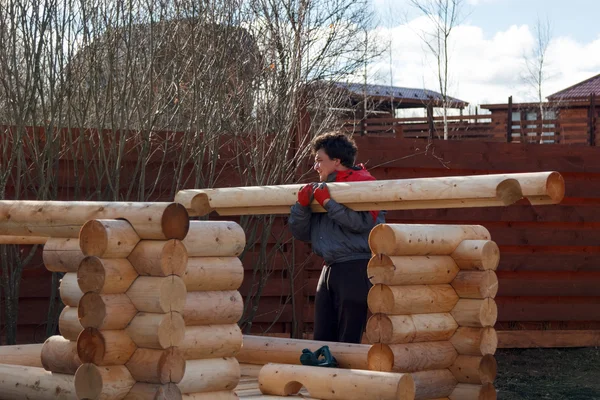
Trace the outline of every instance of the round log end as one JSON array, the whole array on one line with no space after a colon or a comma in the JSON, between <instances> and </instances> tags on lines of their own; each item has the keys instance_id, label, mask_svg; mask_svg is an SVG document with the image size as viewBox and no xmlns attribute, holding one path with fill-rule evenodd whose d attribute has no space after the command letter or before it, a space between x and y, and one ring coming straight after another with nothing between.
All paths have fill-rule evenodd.
<instances>
[{"instance_id":1,"label":"round log end","mask_svg":"<svg viewBox=\"0 0 600 400\"><path fill-rule=\"evenodd\" d=\"M381 284L377 284L372 287L369 291L367 300L369 309L372 313L380 313L389 314L392 310L394 306L394 296L392 291L389 286Z\"/></svg>"},{"instance_id":2,"label":"round log end","mask_svg":"<svg viewBox=\"0 0 600 400\"><path fill-rule=\"evenodd\" d=\"M366 326L366 333L369 343L382 343L381 334L381 320L384 314L373 314L368 320Z\"/></svg>"},{"instance_id":3,"label":"round log end","mask_svg":"<svg viewBox=\"0 0 600 400\"><path fill-rule=\"evenodd\" d=\"M82 399L97 399L102 392L103 386L103 380L102 375L96 365L89 363L85 363L78 368L74 376L74 385L77 398Z\"/></svg>"},{"instance_id":4,"label":"round log end","mask_svg":"<svg viewBox=\"0 0 600 400\"><path fill-rule=\"evenodd\" d=\"M490 240L485 242L481 251L481 255L482 267L483 270L496 270L498 266L500 258L500 251L498 246L495 242Z\"/></svg>"},{"instance_id":5,"label":"round log end","mask_svg":"<svg viewBox=\"0 0 600 400\"><path fill-rule=\"evenodd\" d=\"M565 194L565 184L563 176L557 172L552 172L549 176L546 183L546 190L548 195L552 200L556 204L560 203L563 199Z\"/></svg>"},{"instance_id":6,"label":"round log end","mask_svg":"<svg viewBox=\"0 0 600 400\"><path fill-rule=\"evenodd\" d=\"M160 265L166 276L171 275L184 276L187 267L188 257L188 253L184 244L180 240L170 239L163 247L161 257Z\"/></svg>"},{"instance_id":7,"label":"round log end","mask_svg":"<svg viewBox=\"0 0 600 400\"><path fill-rule=\"evenodd\" d=\"M391 349L388 345L384 344L374 344L369 350L367 358L368 369L375 371L391 372L393 368L394 360L394 355Z\"/></svg>"},{"instance_id":8,"label":"round log end","mask_svg":"<svg viewBox=\"0 0 600 400\"><path fill-rule=\"evenodd\" d=\"M522 188L518 180L514 179L505 179L498 184L496 188L496 198L501 201L503 205L507 206L513 204L523 198Z\"/></svg>"},{"instance_id":9,"label":"round log end","mask_svg":"<svg viewBox=\"0 0 600 400\"><path fill-rule=\"evenodd\" d=\"M171 347L163 352L159 360L158 365L159 380L162 384L171 383L169 382L177 383L181 382L185 373L186 362L182 352L175 347Z\"/></svg>"},{"instance_id":10,"label":"round log end","mask_svg":"<svg viewBox=\"0 0 600 400\"><path fill-rule=\"evenodd\" d=\"M480 372L481 382L483 384L492 383L495 381L497 374L497 363L495 357L492 355L486 355L482 357L479 368Z\"/></svg>"},{"instance_id":11,"label":"round log end","mask_svg":"<svg viewBox=\"0 0 600 400\"><path fill-rule=\"evenodd\" d=\"M492 327L483 328L481 335L480 349L482 355L492 355L496 352L498 344L498 338L496 330Z\"/></svg>"},{"instance_id":12,"label":"round log end","mask_svg":"<svg viewBox=\"0 0 600 400\"><path fill-rule=\"evenodd\" d=\"M368 240L371 251L375 254L385 254L389 256L393 255L396 240L394 232L392 228L385 224L379 224L372 229L369 235L369 239Z\"/></svg>"},{"instance_id":13,"label":"round log end","mask_svg":"<svg viewBox=\"0 0 600 400\"><path fill-rule=\"evenodd\" d=\"M414 399L416 392L416 388L414 380L411 374L402 374L399 379L396 398L398 400L410 399Z\"/></svg>"},{"instance_id":14,"label":"round log end","mask_svg":"<svg viewBox=\"0 0 600 400\"><path fill-rule=\"evenodd\" d=\"M191 206L194 211L194 214L198 216L204 216L209 214L214 209L210 205L209 201L208 194L204 193L199 193L193 197L191 202Z\"/></svg>"},{"instance_id":15,"label":"round log end","mask_svg":"<svg viewBox=\"0 0 600 400\"><path fill-rule=\"evenodd\" d=\"M380 283L385 284L390 283L394 276L394 272L396 268L392 261L390 257L384 254L377 254L369 260L367 271L368 276L372 284L378 284Z\"/></svg>"},{"instance_id":16,"label":"round log end","mask_svg":"<svg viewBox=\"0 0 600 400\"><path fill-rule=\"evenodd\" d=\"M166 239L174 239L183 240L189 231L189 215L186 209L182 204L176 203L170 203L165 209L162 215L161 224L162 231Z\"/></svg>"},{"instance_id":17,"label":"round log end","mask_svg":"<svg viewBox=\"0 0 600 400\"><path fill-rule=\"evenodd\" d=\"M77 341L77 352L79 357L83 363L92 363L97 365L101 365L105 355L106 345L102 332L95 328L85 328L79 335Z\"/></svg>"},{"instance_id":18,"label":"round log end","mask_svg":"<svg viewBox=\"0 0 600 400\"><path fill-rule=\"evenodd\" d=\"M105 284L106 272L103 263L97 256L86 256L81 262L77 271L77 279L79 287L83 293L92 292L101 292Z\"/></svg>"},{"instance_id":19,"label":"round log end","mask_svg":"<svg viewBox=\"0 0 600 400\"><path fill-rule=\"evenodd\" d=\"M159 300L161 309L167 311L183 313L187 296L187 289L183 279L175 275L166 278L160 287L160 293Z\"/></svg>"},{"instance_id":20,"label":"round log end","mask_svg":"<svg viewBox=\"0 0 600 400\"><path fill-rule=\"evenodd\" d=\"M79 321L83 328L89 328L87 327L97 328L101 327L106 315L106 306L102 298L98 293L93 292L89 292L84 294L80 301L77 309Z\"/></svg>"},{"instance_id":21,"label":"round log end","mask_svg":"<svg viewBox=\"0 0 600 400\"><path fill-rule=\"evenodd\" d=\"M483 297L495 298L498 292L498 279L496 273L493 271L489 270L484 272L485 274L485 283L483 293L482 292Z\"/></svg>"},{"instance_id":22,"label":"round log end","mask_svg":"<svg viewBox=\"0 0 600 400\"><path fill-rule=\"evenodd\" d=\"M484 300L480 310L480 319L482 327L493 327L497 320L498 315L498 311L496 302L493 299L489 298Z\"/></svg>"},{"instance_id":23,"label":"round log end","mask_svg":"<svg viewBox=\"0 0 600 400\"><path fill-rule=\"evenodd\" d=\"M95 220L89 220L82 227L79 234L79 243L82 253L86 256L95 256L100 257L108 250L108 234L102 222Z\"/></svg>"},{"instance_id":24,"label":"round log end","mask_svg":"<svg viewBox=\"0 0 600 400\"><path fill-rule=\"evenodd\" d=\"M165 316L158 326L158 341L161 348L168 348L174 346L178 346L183 342L185 335L185 331L186 329L184 320L181 314L177 312L172 312L165 315Z\"/></svg>"}]
</instances>

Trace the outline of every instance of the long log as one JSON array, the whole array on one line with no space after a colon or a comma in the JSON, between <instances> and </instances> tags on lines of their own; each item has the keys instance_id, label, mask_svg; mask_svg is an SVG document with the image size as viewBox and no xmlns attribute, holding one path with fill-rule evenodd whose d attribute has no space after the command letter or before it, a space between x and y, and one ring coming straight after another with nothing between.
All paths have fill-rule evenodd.
<instances>
[{"instance_id":1,"label":"long log","mask_svg":"<svg viewBox=\"0 0 600 400\"><path fill-rule=\"evenodd\" d=\"M460 269L465 270L496 270L498 266L500 258L500 252L497 244L490 240L463 240L458 246L451 255L454 260Z\"/></svg>"},{"instance_id":2,"label":"long log","mask_svg":"<svg viewBox=\"0 0 600 400\"><path fill-rule=\"evenodd\" d=\"M78 399L101 400L119 400L124 398L136 382L125 366L99 366L89 363L85 363L80 366L74 376L74 386Z\"/></svg>"},{"instance_id":3,"label":"long log","mask_svg":"<svg viewBox=\"0 0 600 400\"><path fill-rule=\"evenodd\" d=\"M135 307L127 295L123 294L100 294L93 292L87 292L81 299L77 308L79 321L84 328L91 327L103 330L113 330L124 329L134 317L137 312Z\"/></svg>"},{"instance_id":4,"label":"long log","mask_svg":"<svg viewBox=\"0 0 600 400\"><path fill-rule=\"evenodd\" d=\"M43 344L28 344L26 345L8 345L0 346L0 360L2 364L26 366L32 367L43 368L41 360L41 353Z\"/></svg>"},{"instance_id":5,"label":"long log","mask_svg":"<svg viewBox=\"0 0 600 400\"><path fill-rule=\"evenodd\" d=\"M437 370L431 370L411 373L415 383L415 400L421 400L445 398L451 394L457 384L457 381L453 374L447 369L441 369Z\"/></svg>"},{"instance_id":6,"label":"long log","mask_svg":"<svg viewBox=\"0 0 600 400\"><path fill-rule=\"evenodd\" d=\"M128 256L140 240L140 238L134 229L127 221L121 220L109 220L98 219L87 221L82 227L79 236L80 247L84 255L105 258L124 258Z\"/></svg>"},{"instance_id":7,"label":"long log","mask_svg":"<svg viewBox=\"0 0 600 400\"><path fill-rule=\"evenodd\" d=\"M497 374L497 364L493 355L475 356L459 355L449 369L455 377L459 383L481 384L493 383Z\"/></svg>"},{"instance_id":8,"label":"long log","mask_svg":"<svg viewBox=\"0 0 600 400\"><path fill-rule=\"evenodd\" d=\"M76 341L80 333L83 329L78 317L78 308L66 306L63 309L59 317L59 331L62 336L69 340Z\"/></svg>"},{"instance_id":9,"label":"long log","mask_svg":"<svg viewBox=\"0 0 600 400\"><path fill-rule=\"evenodd\" d=\"M371 346L368 355L368 359L369 369L378 371L409 372L416 372L435 369L442 369L450 367L454 362L457 356L457 352L450 342L444 341L439 342L412 343L406 344L376 344Z\"/></svg>"},{"instance_id":10,"label":"long log","mask_svg":"<svg viewBox=\"0 0 600 400\"><path fill-rule=\"evenodd\" d=\"M471 299L460 299L451 312L452 315L460 327L461 326L473 327L477 328L494 326L498 317L498 309L494 300L490 298L481 300Z\"/></svg>"},{"instance_id":11,"label":"long log","mask_svg":"<svg viewBox=\"0 0 600 400\"><path fill-rule=\"evenodd\" d=\"M415 385L412 377L408 374L389 373L376 371L359 371L334 368L323 368L307 366L279 364L267 364L261 369L258 379L261 392L268 395L286 396L298 393L304 385L311 397L322 399L358 400L368 399L413 400L415 395Z\"/></svg>"},{"instance_id":12,"label":"long log","mask_svg":"<svg viewBox=\"0 0 600 400\"><path fill-rule=\"evenodd\" d=\"M186 328L185 323L181 314L177 312L170 312L162 314L139 312L130 323L126 330L127 333L138 347L157 349L165 349L174 346L179 346L184 339Z\"/></svg>"},{"instance_id":13,"label":"long log","mask_svg":"<svg viewBox=\"0 0 600 400\"><path fill-rule=\"evenodd\" d=\"M47 270L54 272L77 272L79 266L84 257L83 253L80 249L79 244L79 240L75 238L53 238L49 238L44 246L43 253L43 261Z\"/></svg>"},{"instance_id":14,"label":"long log","mask_svg":"<svg viewBox=\"0 0 600 400\"><path fill-rule=\"evenodd\" d=\"M138 277L128 290L126 294L138 311L153 313L182 312L186 301L187 292L184 281L178 276L172 275L167 277L147 276L142 276Z\"/></svg>"},{"instance_id":15,"label":"long log","mask_svg":"<svg viewBox=\"0 0 600 400\"><path fill-rule=\"evenodd\" d=\"M136 381L140 382L160 384L175 383L179 383L183 378L185 372L186 362L178 348L172 347L164 350L138 348L131 357L126 365L131 374Z\"/></svg>"},{"instance_id":16,"label":"long log","mask_svg":"<svg viewBox=\"0 0 600 400\"><path fill-rule=\"evenodd\" d=\"M183 379L177 384L182 393L212 392L235 389L240 380L240 368L237 359L233 357L222 357L220 358L197 360L190 360L186 361L185 373Z\"/></svg>"},{"instance_id":17,"label":"long log","mask_svg":"<svg viewBox=\"0 0 600 400\"><path fill-rule=\"evenodd\" d=\"M103 259L93 256L89 256L82 260L77 271L77 281L82 293L95 292L103 294L114 294L125 293L138 276L136 271L127 259Z\"/></svg>"},{"instance_id":18,"label":"long log","mask_svg":"<svg viewBox=\"0 0 600 400\"><path fill-rule=\"evenodd\" d=\"M83 296L83 292L81 290L78 285L77 278L77 274L72 272L68 272L61 278L59 289L60 297L62 301L66 306L77 307L82 296Z\"/></svg>"},{"instance_id":19,"label":"long log","mask_svg":"<svg viewBox=\"0 0 600 400\"><path fill-rule=\"evenodd\" d=\"M238 400L240 397L233 391L220 391L216 392L194 393L183 394L182 397L183 400Z\"/></svg>"},{"instance_id":20,"label":"long log","mask_svg":"<svg viewBox=\"0 0 600 400\"><path fill-rule=\"evenodd\" d=\"M25 366L0 364L0 399L5 400L78 400L75 392L73 375L54 373L47 371L42 368Z\"/></svg>"},{"instance_id":21,"label":"long log","mask_svg":"<svg viewBox=\"0 0 600 400\"><path fill-rule=\"evenodd\" d=\"M451 311L458 302L459 298L453 288L449 284L439 285L424 285L390 286L378 284L370 289L367 300L369 309L372 313L380 313L397 315L408 314L443 313Z\"/></svg>"},{"instance_id":22,"label":"long log","mask_svg":"<svg viewBox=\"0 0 600 400\"><path fill-rule=\"evenodd\" d=\"M191 221L189 232L183 242L187 250L190 257L226 257L239 256L244 249L246 241L245 234L241 226L235 222L229 221Z\"/></svg>"},{"instance_id":23,"label":"long log","mask_svg":"<svg viewBox=\"0 0 600 400\"><path fill-rule=\"evenodd\" d=\"M498 291L498 279L495 272L491 270L487 270L485 271L462 271L457 274L456 278L452 281L451 285L454 289L460 298L480 299L491 298L495 298Z\"/></svg>"},{"instance_id":24,"label":"long log","mask_svg":"<svg viewBox=\"0 0 600 400\"><path fill-rule=\"evenodd\" d=\"M244 274L244 269L241 260L237 257L189 257L187 267L183 276L186 287L189 292L198 291L210 291L237 290L242 285Z\"/></svg>"},{"instance_id":25,"label":"long log","mask_svg":"<svg viewBox=\"0 0 600 400\"><path fill-rule=\"evenodd\" d=\"M182 205L174 203L115 202L48 201L1 200L0 205L0 235L35 236L45 236L63 238L78 238L81 227L88 221L96 219L125 219L131 224L142 239L164 240L169 239L183 239L186 235L189 228L189 215Z\"/></svg>"},{"instance_id":26,"label":"long log","mask_svg":"<svg viewBox=\"0 0 600 400\"><path fill-rule=\"evenodd\" d=\"M494 386L490 383L482 385L467 384L463 383L459 383L450 395L449 398L451 400L497 400L497 395Z\"/></svg>"},{"instance_id":27,"label":"long log","mask_svg":"<svg viewBox=\"0 0 600 400\"><path fill-rule=\"evenodd\" d=\"M367 323L366 329L366 333L370 343L400 344L405 343L420 342L443 341L448 340L452 337L458 326L453 317L446 312L441 314L388 315L384 314L376 314L370 317Z\"/></svg>"},{"instance_id":28,"label":"long log","mask_svg":"<svg viewBox=\"0 0 600 400\"><path fill-rule=\"evenodd\" d=\"M82 363L77 353L77 345L75 341L70 341L59 335L49 337L44 343L41 352L41 361L44 368L48 371L73 375Z\"/></svg>"},{"instance_id":29,"label":"long log","mask_svg":"<svg viewBox=\"0 0 600 400\"><path fill-rule=\"evenodd\" d=\"M0 245L8 244L27 245L45 244L49 238L46 236L22 236L4 235L0 235Z\"/></svg>"},{"instance_id":30,"label":"long log","mask_svg":"<svg viewBox=\"0 0 600 400\"><path fill-rule=\"evenodd\" d=\"M463 327L459 327L456 332L450 340L459 354L476 356L491 355L495 354L498 344L498 337L496 331L493 327L481 328Z\"/></svg>"},{"instance_id":31,"label":"long log","mask_svg":"<svg viewBox=\"0 0 600 400\"><path fill-rule=\"evenodd\" d=\"M185 359L188 360L236 356L242 347L243 337L241 330L237 324L233 323L234 324L214 325L189 326L185 328L185 336L179 347Z\"/></svg>"},{"instance_id":32,"label":"long log","mask_svg":"<svg viewBox=\"0 0 600 400\"><path fill-rule=\"evenodd\" d=\"M443 255L451 255L463 240L490 240L490 233L485 227L478 225L434 225L412 224L381 224L373 228L369 236L369 244L373 254L385 254L389 256L399 256L406 255L410 256Z\"/></svg>"},{"instance_id":33,"label":"long log","mask_svg":"<svg viewBox=\"0 0 600 400\"><path fill-rule=\"evenodd\" d=\"M451 283L459 271L458 267L451 256L388 256L384 254L377 254L371 258L368 264L367 274L373 284L399 285L442 284Z\"/></svg>"},{"instance_id":34,"label":"long log","mask_svg":"<svg viewBox=\"0 0 600 400\"><path fill-rule=\"evenodd\" d=\"M243 345L236 357L241 363L264 365L268 363L293 364L300 365L300 358L303 349L308 349L314 352L323 346L327 345L337 361L340 368L368 370L368 354L371 346L367 344L356 344L307 340L271 337L247 335L243 336Z\"/></svg>"},{"instance_id":35,"label":"long log","mask_svg":"<svg viewBox=\"0 0 600 400\"><path fill-rule=\"evenodd\" d=\"M148 240L141 240L130 254L128 259L139 274L145 276L158 276L163 277L171 275L182 276L185 272L188 260L188 253L181 240L173 240L164 241Z\"/></svg>"},{"instance_id":36,"label":"long log","mask_svg":"<svg viewBox=\"0 0 600 400\"><path fill-rule=\"evenodd\" d=\"M237 323L243 314L243 300L239 291L212 291L210 292L193 292L187 293L186 301L183 312L183 317L187 326L218 324L226 324Z\"/></svg>"},{"instance_id":37,"label":"long log","mask_svg":"<svg viewBox=\"0 0 600 400\"><path fill-rule=\"evenodd\" d=\"M160 385L161 384L150 384L137 382L131 389L125 397L124 400L182 400L182 394L177 385L172 383Z\"/></svg>"},{"instance_id":38,"label":"long log","mask_svg":"<svg viewBox=\"0 0 600 400\"><path fill-rule=\"evenodd\" d=\"M87 363L92 363L99 366L124 365L130 358L137 348L135 344L126 332L122 330L105 330L101 331L94 328L85 328L79 335L77 341L77 353L82 362Z\"/></svg>"},{"instance_id":39,"label":"long log","mask_svg":"<svg viewBox=\"0 0 600 400\"><path fill-rule=\"evenodd\" d=\"M430 208L479 206L506 206L526 196L532 204L555 204L560 202L564 196L564 180L558 172L541 172L539 173L509 174L409 179L359 182L332 183L328 185L333 199L342 204L351 205L352 209L363 211L356 205L369 203L367 210L422 208L424 205ZM237 209L241 212L257 213L251 211L258 206L264 214L270 208L278 212L285 212L284 208L293 205L297 199L297 193L303 184L288 185L191 190L183 190L177 193L175 200L185 206L192 215L206 215L214 210L224 215L228 209ZM324 212L314 201L312 208L314 212Z\"/></svg>"}]
</instances>

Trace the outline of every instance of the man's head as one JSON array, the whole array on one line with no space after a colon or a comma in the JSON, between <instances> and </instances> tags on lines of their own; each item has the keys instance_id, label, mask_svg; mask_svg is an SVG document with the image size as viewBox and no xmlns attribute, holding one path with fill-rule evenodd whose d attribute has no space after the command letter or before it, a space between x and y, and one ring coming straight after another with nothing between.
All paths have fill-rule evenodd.
<instances>
[{"instance_id":1,"label":"man's head","mask_svg":"<svg viewBox=\"0 0 600 400\"><path fill-rule=\"evenodd\" d=\"M318 172L321 181L326 181L327 177L335 171L340 171L345 170L354 166L357 149L355 142L351 137L339 132L331 132L320 135L314 138L311 143L311 149L315 159L314 169Z\"/></svg>"}]
</instances>

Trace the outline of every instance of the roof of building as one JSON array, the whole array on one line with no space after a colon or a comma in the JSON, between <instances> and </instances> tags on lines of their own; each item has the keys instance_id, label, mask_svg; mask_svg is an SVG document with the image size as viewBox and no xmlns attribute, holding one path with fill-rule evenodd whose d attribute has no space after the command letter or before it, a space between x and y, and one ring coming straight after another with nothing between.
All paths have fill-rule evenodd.
<instances>
[{"instance_id":1,"label":"roof of building","mask_svg":"<svg viewBox=\"0 0 600 400\"><path fill-rule=\"evenodd\" d=\"M333 82L338 87L347 90L353 95L362 97L366 90L366 95L372 98L376 98L389 99L392 95L395 102L399 102L396 108L403 108L403 105L408 106L420 106L422 107L431 102L436 106L441 106L442 96L440 93L426 89L400 87L384 85L353 83ZM451 108L463 108L469 104L467 102L448 96Z\"/></svg>"},{"instance_id":2,"label":"roof of building","mask_svg":"<svg viewBox=\"0 0 600 400\"><path fill-rule=\"evenodd\" d=\"M588 79L548 96L548 100L575 99L583 99L588 98L591 94L600 95L600 74L599 74Z\"/></svg>"}]
</instances>

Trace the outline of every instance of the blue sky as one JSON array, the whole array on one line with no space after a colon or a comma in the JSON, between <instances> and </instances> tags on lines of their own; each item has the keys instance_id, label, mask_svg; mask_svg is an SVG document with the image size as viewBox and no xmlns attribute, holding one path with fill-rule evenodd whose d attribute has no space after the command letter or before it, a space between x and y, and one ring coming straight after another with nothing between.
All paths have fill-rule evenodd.
<instances>
[{"instance_id":1,"label":"blue sky","mask_svg":"<svg viewBox=\"0 0 600 400\"><path fill-rule=\"evenodd\" d=\"M534 30L537 18L547 18L552 28L552 38L547 52L545 69L547 76L543 85L543 92L545 96L600 73L600 0L464 0L465 15L461 23L452 33L450 74L451 78L449 94L474 104L505 103L510 94L516 102L535 101L535 91L526 82L525 58L531 53L535 45ZM377 37L384 43L393 43L390 47L392 61L390 66L390 53L370 66L369 82L437 90L435 62L417 34L428 27L428 21L409 5L409 0L372 0L381 20L381 25L377 30Z\"/></svg>"}]
</instances>

